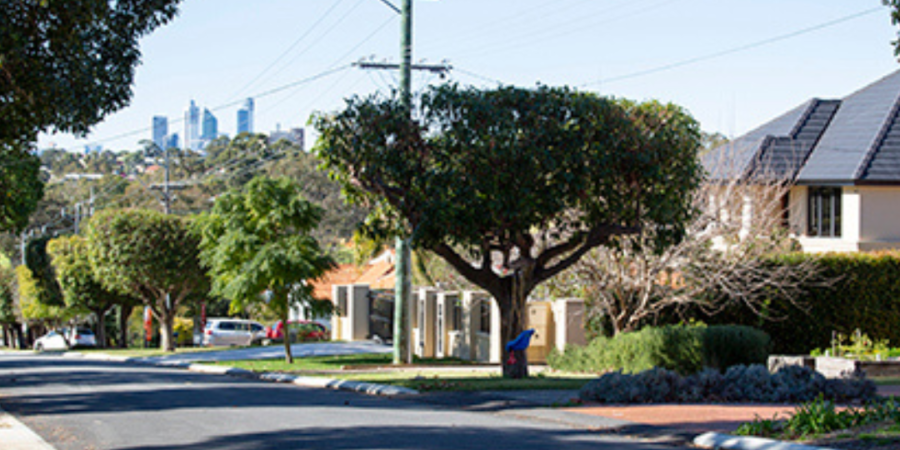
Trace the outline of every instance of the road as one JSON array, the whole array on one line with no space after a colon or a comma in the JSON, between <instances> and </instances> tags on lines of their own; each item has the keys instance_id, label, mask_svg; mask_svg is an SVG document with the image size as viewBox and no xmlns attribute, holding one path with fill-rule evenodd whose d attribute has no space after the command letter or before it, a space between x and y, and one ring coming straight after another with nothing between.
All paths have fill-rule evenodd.
<instances>
[{"instance_id":1,"label":"road","mask_svg":"<svg viewBox=\"0 0 900 450\"><path fill-rule=\"evenodd\" d=\"M0 405L59 450L152 449L348 449L538 449L667 448L531 420L521 420L493 413L460 411L407 399L390 399L353 393L245 380L232 377L198 374L184 370L26 354L0 355Z\"/></svg>"},{"instance_id":2,"label":"road","mask_svg":"<svg viewBox=\"0 0 900 450\"><path fill-rule=\"evenodd\" d=\"M272 344L274 345L239 348L235 348L219 351L177 353L163 356L139 358L148 361L174 363L182 363L202 361L230 361L235 360L283 358L285 354L283 344ZM393 350L390 346L368 342L321 342L317 343L298 343L291 346L292 355L296 358L310 356L322 356L376 353L389 353Z\"/></svg>"}]
</instances>

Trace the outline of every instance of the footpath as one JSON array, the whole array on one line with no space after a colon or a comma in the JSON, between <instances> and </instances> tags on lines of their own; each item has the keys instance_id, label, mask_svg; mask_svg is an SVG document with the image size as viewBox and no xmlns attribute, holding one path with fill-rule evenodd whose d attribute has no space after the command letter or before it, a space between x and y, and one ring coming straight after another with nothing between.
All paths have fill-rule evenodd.
<instances>
[{"instance_id":1,"label":"footpath","mask_svg":"<svg viewBox=\"0 0 900 450\"><path fill-rule=\"evenodd\" d=\"M656 444L691 445L703 448L723 448L745 450L809 450L813 447L758 438L735 437L730 435L740 424L758 417L770 418L776 414L782 418L795 409L790 405L729 404L659 405L578 405L578 392L574 390L466 391L421 392L402 387L319 377L296 376L279 373L258 373L226 366L198 364L184 359L164 358L133 358L94 353L84 354L69 351L62 356L94 360L183 369L200 373L231 376L267 382L288 383L305 387L337 389L390 397L398 401L424 403L434 407L501 415L522 420L548 422L573 428L632 438ZM33 449L53 449L49 445L10 415L0 410L0 441L4 450ZM883 395L892 395L897 393L884 391Z\"/></svg>"}]
</instances>

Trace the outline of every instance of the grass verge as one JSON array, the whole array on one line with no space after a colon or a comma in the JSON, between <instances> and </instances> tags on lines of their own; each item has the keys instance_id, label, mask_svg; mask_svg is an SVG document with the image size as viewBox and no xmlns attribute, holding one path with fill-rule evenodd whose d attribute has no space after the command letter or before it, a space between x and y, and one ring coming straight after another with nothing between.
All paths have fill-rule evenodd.
<instances>
[{"instance_id":1,"label":"grass verge","mask_svg":"<svg viewBox=\"0 0 900 450\"><path fill-rule=\"evenodd\" d=\"M353 355L296 358L293 364L288 364L282 359L226 361L211 364L235 367L257 372L277 372L313 376L326 376L340 379L369 382L406 387L422 391L525 390L579 389L595 375L554 372L542 372L522 380L505 379L501 376L499 367L465 367L474 365L470 362L452 359L416 359L411 366L391 366L391 354L359 354Z\"/></svg>"}]
</instances>

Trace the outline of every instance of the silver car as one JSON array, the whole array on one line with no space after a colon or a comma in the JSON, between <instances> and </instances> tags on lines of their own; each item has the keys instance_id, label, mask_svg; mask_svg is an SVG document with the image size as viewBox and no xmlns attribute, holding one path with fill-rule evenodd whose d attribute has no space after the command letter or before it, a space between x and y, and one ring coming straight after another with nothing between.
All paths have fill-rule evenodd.
<instances>
[{"instance_id":1,"label":"silver car","mask_svg":"<svg viewBox=\"0 0 900 450\"><path fill-rule=\"evenodd\" d=\"M246 346L260 342L265 336L265 327L260 323L253 321L241 319L219 318L211 318L207 320L203 335L203 345L208 346Z\"/></svg>"}]
</instances>

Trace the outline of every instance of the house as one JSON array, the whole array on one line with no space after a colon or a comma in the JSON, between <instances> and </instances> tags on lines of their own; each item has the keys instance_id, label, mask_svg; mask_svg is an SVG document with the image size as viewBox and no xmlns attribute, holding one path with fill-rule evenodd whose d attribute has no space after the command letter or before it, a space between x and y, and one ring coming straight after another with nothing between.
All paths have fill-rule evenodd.
<instances>
[{"instance_id":1,"label":"house","mask_svg":"<svg viewBox=\"0 0 900 450\"><path fill-rule=\"evenodd\" d=\"M900 247L900 113L900 71L897 71L841 99L812 99L704 156L703 162L714 182L737 178L781 180L790 187L782 208L786 225L805 251L870 251ZM748 217L754 214L752 205L747 204L735 212Z\"/></svg>"}]
</instances>

